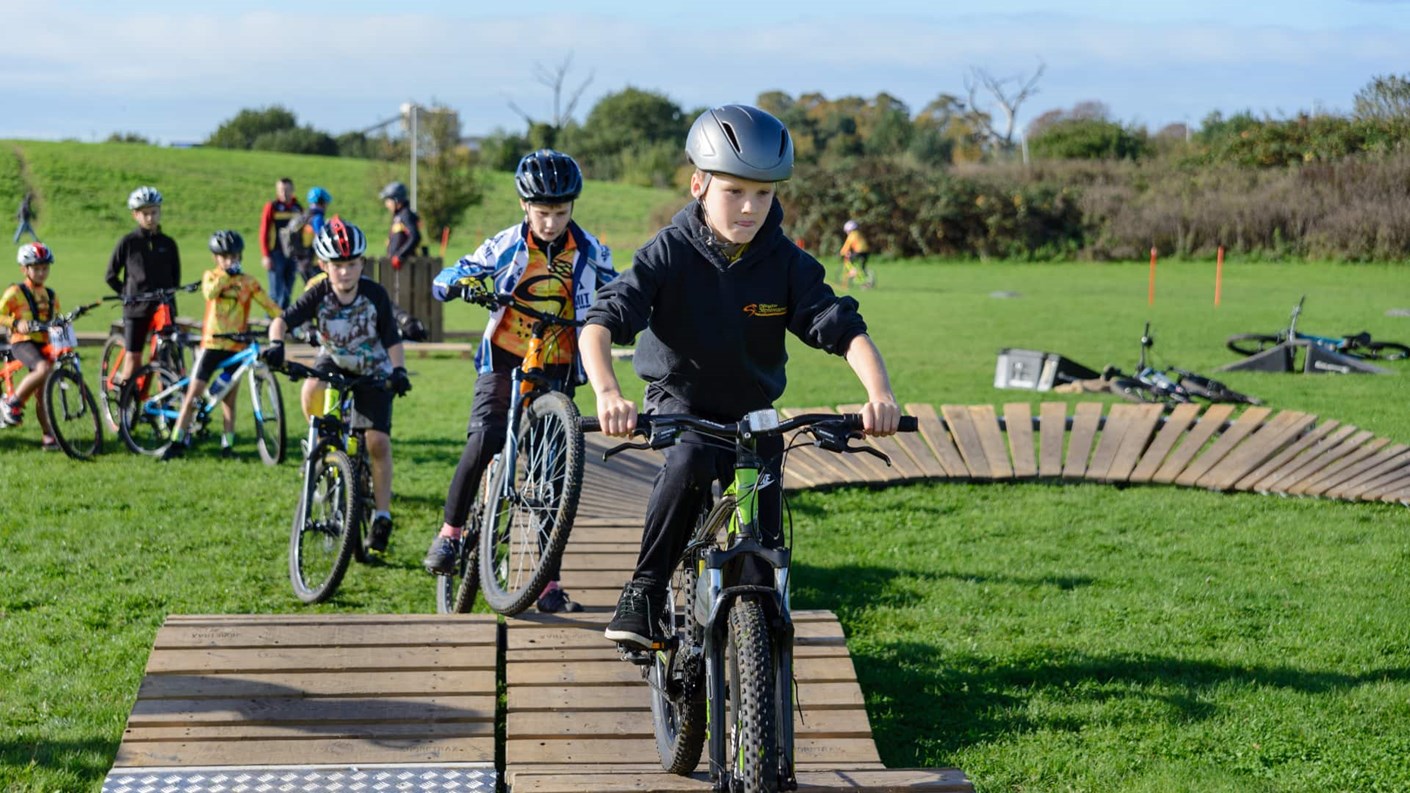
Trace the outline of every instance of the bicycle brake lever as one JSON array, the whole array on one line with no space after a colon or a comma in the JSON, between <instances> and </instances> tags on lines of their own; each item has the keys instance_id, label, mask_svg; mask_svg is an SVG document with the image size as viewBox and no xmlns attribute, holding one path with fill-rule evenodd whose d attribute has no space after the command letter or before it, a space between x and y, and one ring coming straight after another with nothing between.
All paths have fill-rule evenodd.
<instances>
[{"instance_id":1,"label":"bicycle brake lever","mask_svg":"<svg viewBox=\"0 0 1410 793\"><path fill-rule=\"evenodd\" d=\"M892 466L892 460L888 455L873 447L869 446L849 446L844 446L844 451L848 453L868 453L878 458L884 462L888 468Z\"/></svg>"},{"instance_id":2,"label":"bicycle brake lever","mask_svg":"<svg viewBox=\"0 0 1410 793\"><path fill-rule=\"evenodd\" d=\"M629 443L623 443L604 451L603 456L604 461L615 455L628 450L647 450L652 448L651 443Z\"/></svg>"}]
</instances>

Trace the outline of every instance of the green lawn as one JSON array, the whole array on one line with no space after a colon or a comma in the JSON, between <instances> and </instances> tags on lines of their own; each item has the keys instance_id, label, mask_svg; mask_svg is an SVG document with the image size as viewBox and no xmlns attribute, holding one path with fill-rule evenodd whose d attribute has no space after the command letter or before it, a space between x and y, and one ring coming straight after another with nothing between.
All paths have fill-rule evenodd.
<instances>
[{"instance_id":1,"label":"green lawn","mask_svg":"<svg viewBox=\"0 0 1410 793\"><path fill-rule=\"evenodd\" d=\"M959 766L985 791L1394 791L1410 789L1410 549L1404 508L1152 487L1029 485L931 485L799 495L790 500L800 567L795 606L836 610L848 634L883 759L893 766ZM117 748L156 629L168 613L430 612L435 598L420 564L459 451L473 374L467 360L412 359L415 391L396 407L396 534L386 563L354 567L333 603L305 608L290 593L286 568L287 527L300 474L293 461L273 470L259 464L243 430L239 462L220 461L211 442L169 467L115 450L88 466L38 451L36 422L0 433L6 494L0 516L0 789L8 791L98 790ZM1023 265L1003 263L881 262L879 289L857 294L903 401L966 403L1036 402L1052 396L992 389L995 353L1005 345L1057 351L1095 368L1134 365L1142 322L1154 323L1157 358L1204 372L1232 359L1222 342L1229 333L1275 330L1302 293L1309 295L1302 328L1328 334L1365 330L1392 340L1410 340L1410 319L1385 314L1410 305L1405 268L1228 262L1221 308L1212 307L1212 263L1161 264L1157 304L1146 306L1146 264ZM1398 441L1410 441L1410 362L1389 377L1231 374L1227 381L1281 409L1295 408L1350 422ZM786 406L858 401L860 391L841 360L795 345ZM459 304L447 308L457 326L481 325L483 311Z\"/></svg>"}]
</instances>

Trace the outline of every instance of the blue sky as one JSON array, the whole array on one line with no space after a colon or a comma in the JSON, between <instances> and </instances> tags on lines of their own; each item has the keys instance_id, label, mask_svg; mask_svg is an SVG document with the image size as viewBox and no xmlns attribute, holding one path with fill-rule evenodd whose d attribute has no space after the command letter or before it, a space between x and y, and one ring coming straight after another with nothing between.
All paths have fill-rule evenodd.
<instances>
[{"instance_id":1,"label":"blue sky","mask_svg":"<svg viewBox=\"0 0 1410 793\"><path fill-rule=\"evenodd\" d=\"M305 123L335 133L366 127L395 114L403 101L440 102L459 109L467 135L524 127L510 101L538 119L550 116L552 93L535 79L535 64L553 67L572 54L571 87L592 76L575 115L581 120L597 98L630 85L663 93L686 109L754 98L762 91L872 96L884 90L918 110L941 93L965 95L965 76L976 66L998 77L1031 75L1039 63L1046 65L1037 94L1020 109L1020 126L1045 111L1095 99L1107 105L1115 119L1156 129L1176 121L1196 124L1213 110L1285 117L1303 110L1345 111L1375 74L1410 74L1410 0L1307 0L1296 2L1186 0L1179 2L993 0L963 5L934 0L631 2L537 1L515 14L513 4L470 2L268 2L264 0L122 3L73 0L0 0L6 45L0 55L0 137L101 140L114 131L135 132L160 142L199 141L242 108L283 103Z\"/></svg>"}]
</instances>

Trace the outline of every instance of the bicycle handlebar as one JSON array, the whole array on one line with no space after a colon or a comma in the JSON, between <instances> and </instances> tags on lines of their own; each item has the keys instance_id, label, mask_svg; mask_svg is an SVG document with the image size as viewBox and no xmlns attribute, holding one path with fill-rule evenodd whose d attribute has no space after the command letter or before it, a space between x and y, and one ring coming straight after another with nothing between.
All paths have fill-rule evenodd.
<instances>
[{"instance_id":1,"label":"bicycle handlebar","mask_svg":"<svg viewBox=\"0 0 1410 793\"><path fill-rule=\"evenodd\" d=\"M124 306L138 303L157 302L166 300L179 292L194 292L202 286L200 280L191 283L171 288L167 288L129 295L119 296Z\"/></svg>"},{"instance_id":2,"label":"bicycle handlebar","mask_svg":"<svg viewBox=\"0 0 1410 793\"><path fill-rule=\"evenodd\" d=\"M250 344L257 343L265 337L266 333L262 331L239 331L241 332L217 333L212 335L213 338L227 339L244 344Z\"/></svg>"},{"instance_id":3,"label":"bicycle handlebar","mask_svg":"<svg viewBox=\"0 0 1410 793\"><path fill-rule=\"evenodd\" d=\"M362 375L351 377L335 372L330 372L307 366L294 361L285 360L276 370L282 372L293 380L308 378L315 379L326 383L338 391L348 391L365 385L382 390L391 391L387 378L379 374Z\"/></svg>"},{"instance_id":4,"label":"bicycle handlebar","mask_svg":"<svg viewBox=\"0 0 1410 793\"><path fill-rule=\"evenodd\" d=\"M604 460L629 449L661 449L675 444L681 430L691 430L720 439L735 441L746 438L782 435L795 430L809 431L814 437L816 446L836 452L864 452L878 457L890 465L889 456L869 446L854 447L847 445L847 440L862 437L863 421L861 414L837 414L813 413L771 423L754 424L748 419L730 423L720 423L685 414L639 414L636 426L631 435L649 438L645 443L623 443L604 452ZM918 431L918 420L913 416L901 416L898 428L902 433ZM595 417L583 417L578 420L582 432L600 431L600 421Z\"/></svg>"},{"instance_id":5,"label":"bicycle handlebar","mask_svg":"<svg viewBox=\"0 0 1410 793\"><path fill-rule=\"evenodd\" d=\"M584 325L581 320L569 319L541 311L520 301L513 294L499 293L478 287L463 287L462 297L465 301L492 310L502 307L512 306L518 311L526 315L549 324L570 327L578 327Z\"/></svg>"},{"instance_id":6,"label":"bicycle handlebar","mask_svg":"<svg viewBox=\"0 0 1410 793\"><path fill-rule=\"evenodd\" d=\"M47 322L29 321L29 329L25 333L32 333L47 332L50 327L68 325L74 322L89 311L101 305L102 300L80 306L71 311L57 315Z\"/></svg>"}]
</instances>

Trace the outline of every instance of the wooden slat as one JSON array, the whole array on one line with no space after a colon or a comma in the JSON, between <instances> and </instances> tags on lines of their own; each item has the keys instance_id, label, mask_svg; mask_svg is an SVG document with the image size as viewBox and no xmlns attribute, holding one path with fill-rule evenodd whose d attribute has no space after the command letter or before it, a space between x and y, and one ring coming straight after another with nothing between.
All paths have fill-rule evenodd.
<instances>
[{"instance_id":1,"label":"wooden slat","mask_svg":"<svg viewBox=\"0 0 1410 793\"><path fill-rule=\"evenodd\" d=\"M1393 444L1347 472L1346 478L1328 490L1325 495L1330 498L1342 498L1345 492L1375 478L1388 471L1410 463L1410 444Z\"/></svg>"},{"instance_id":2,"label":"wooden slat","mask_svg":"<svg viewBox=\"0 0 1410 793\"><path fill-rule=\"evenodd\" d=\"M1119 403L1112 406L1107 416L1105 424L1096 441L1096 447L1084 473L1084 477L1090 480L1105 481L1110 468L1120 447L1129 423L1135 414L1135 404Z\"/></svg>"},{"instance_id":3,"label":"wooden slat","mask_svg":"<svg viewBox=\"0 0 1410 793\"><path fill-rule=\"evenodd\" d=\"M1062 473L1063 478L1082 478L1086 472L1088 459L1101 416L1103 405L1099 403L1079 403L1075 409L1072 429L1069 435L1067 453Z\"/></svg>"},{"instance_id":4,"label":"wooden slat","mask_svg":"<svg viewBox=\"0 0 1410 793\"><path fill-rule=\"evenodd\" d=\"M1397 483L1407 475L1407 469L1404 465L1390 470L1375 478L1367 480L1349 491L1346 498L1361 500L1373 500L1386 490L1387 486Z\"/></svg>"},{"instance_id":5,"label":"wooden slat","mask_svg":"<svg viewBox=\"0 0 1410 793\"><path fill-rule=\"evenodd\" d=\"M1249 438L1197 481L1195 485L1216 490L1229 490L1239 480L1292 443L1315 423L1316 416L1296 411L1282 411L1261 427Z\"/></svg>"},{"instance_id":6,"label":"wooden slat","mask_svg":"<svg viewBox=\"0 0 1410 793\"><path fill-rule=\"evenodd\" d=\"M1402 492L1410 488L1410 472L1403 472L1400 478L1391 480L1370 489L1361 497L1365 500L1376 500L1395 501L1400 500Z\"/></svg>"},{"instance_id":7,"label":"wooden slat","mask_svg":"<svg viewBox=\"0 0 1410 793\"><path fill-rule=\"evenodd\" d=\"M916 464L897 441L895 436L885 437L865 437L864 442L888 456L892 463L885 471L890 481L917 480L924 478L924 475ZM844 404L836 406L837 412L860 414L863 406L859 404Z\"/></svg>"},{"instance_id":8,"label":"wooden slat","mask_svg":"<svg viewBox=\"0 0 1410 793\"><path fill-rule=\"evenodd\" d=\"M492 690L473 695L405 696L376 698L308 697L297 691L286 697L226 699L139 699L134 705L128 721L129 728L139 727L184 726L238 722L248 725L294 723L414 722L418 723L479 721L493 724L495 717L496 701Z\"/></svg>"},{"instance_id":9,"label":"wooden slat","mask_svg":"<svg viewBox=\"0 0 1410 793\"><path fill-rule=\"evenodd\" d=\"M1271 409L1264 407L1249 407L1203 453L1189 463L1175 479L1176 484L1184 486L1193 486L1203 475L1211 470L1239 445L1239 443L1261 427L1271 413Z\"/></svg>"},{"instance_id":10,"label":"wooden slat","mask_svg":"<svg viewBox=\"0 0 1410 793\"><path fill-rule=\"evenodd\" d=\"M1353 455L1363 448L1364 444L1373 438L1373 433L1363 430L1346 437L1334 447L1327 449L1289 475L1281 485L1282 491L1294 495L1302 493L1305 484L1318 479L1328 470L1347 457Z\"/></svg>"},{"instance_id":11,"label":"wooden slat","mask_svg":"<svg viewBox=\"0 0 1410 793\"><path fill-rule=\"evenodd\" d=\"M580 766L575 772L546 773L519 772L511 780L514 793L683 793L712 790L706 774L698 773L692 777L677 776L649 770L635 773L613 769L605 773L585 773ZM965 775L956 769L855 769L831 771L800 770L797 775L800 793L829 790L849 790L864 793L972 793L973 787Z\"/></svg>"},{"instance_id":12,"label":"wooden slat","mask_svg":"<svg viewBox=\"0 0 1410 793\"><path fill-rule=\"evenodd\" d=\"M1031 407L1026 403L1007 403L1003 406L1005 424L1013 466L1013 472L1016 477L1029 478L1037 476L1038 470L1036 462L1032 415Z\"/></svg>"},{"instance_id":13,"label":"wooden slat","mask_svg":"<svg viewBox=\"0 0 1410 793\"><path fill-rule=\"evenodd\" d=\"M1010 463L1002 431L999 426L996 412L991 405L976 405L969 407L970 417L989 465L991 476L995 479L1013 479L1013 469Z\"/></svg>"},{"instance_id":14,"label":"wooden slat","mask_svg":"<svg viewBox=\"0 0 1410 793\"><path fill-rule=\"evenodd\" d=\"M821 478L823 485L841 485L860 481L856 471L842 455L811 447L805 454ZM780 409L779 414L787 418L807 413L833 412L827 408L817 407L813 408Z\"/></svg>"},{"instance_id":15,"label":"wooden slat","mask_svg":"<svg viewBox=\"0 0 1410 793\"><path fill-rule=\"evenodd\" d=\"M906 412L917 417L919 426L919 432L949 476L953 478L967 479L973 476L956 448L949 432L942 423L933 406L922 403L907 403L904 407Z\"/></svg>"},{"instance_id":16,"label":"wooden slat","mask_svg":"<svg viewBox=\"0 0 1410 793\"><path fill-rule=\"evenodd\" d=\"M231 742L217 741L125 742L119 746L114 767L175 767L263 765L307 765L313 762L331 762L338 758L361 764L429 764L494 762L495 737L471 738L455 736L439 738L386 738L282 740L266 740Z\"/></svg>"},{"instance_id":17,"label":"wooden slat","mask_svg":"<svg viewBox=\"0 0 1410 793\"><path fill-rule=\"evenodd\" d=\"M992 469L984 453L983 447L967 406L959 405L941 405L941 413L952 434L956 446L967 468L974 479L989 480L993 475Z\"/></svg>"},{"instance_id":18,"label":"wooden slat","mask_svg":"<svg viewBox=\"0 0 1410 793\"><path fill-rule=\"evenodd\" d=\"M930 479L944 479L950 476L922 435L918 432L901 432L895 436L897 443L903 447L919 469L924 477Z\"/></svg>"},{"instance_id":19,"label":"wooden slat","mask_svg":"<svg viewBox=\"0 0 1410 793\"><path fill-rule=\"evenodd\" d=\"M1346 478L1346 472L1361 462L1372 457L1381 449L1390 443L1388 439L1374 438L1367 443L1325 468L1314 477L1308 478L1288 491L1293 495L1319 495L1330 487Z\"/></svg>"},{"instance_id":20,"label":"wooden slat","mask_svg":"<svg viewBox=\"0 0 1410 793\"><path fill-rule=\"evenodd\" d=\"M1260 481L1255 488L1260 491L1285 492L1287 487L1297 482L1301 473L1316 465L1330 451L1335 449L1345 440L1356 432L1357 428L1352 425L1342 425L1330 434L1312 444L1301 454L1293 458Z\"/></svg>"},{"instance_id":21,"label":"wooden slat","mask_svg":"<svg viewBox=\"0 0 1410 793\"><path fill-rule=\"evenodd\" d=\"M1194 404L1180 404L1170 413L1128 478L1132 482L1149 482L1164 462L1166 458L1187 429L1198 417L1201 406Z\"/></svg>"},{"instance_id":22,"label":"wooden slat","mask_svg":"<svg viewBox=\"0 0 1410 793\"><path fill-rule=\"evenodd\" d=\"M494 670L397 671L240 673L225 675L148 675L140 685L138 700L163 699L278 698L292 696L327 696L394 697L433 694L456 694L494 690L496 678Z\"/></svg>"},{"instance_id":23,"label":"wooden slat","mask_svg":"<svg viewBox=\"0 0 1410 793\"><path fill-rule=\"evenodd\" d=\"M1047 402L1040 405L1040 448L1039 475L1046 477L1056 477L1062 474L1064 443L1067 434L1066 427L1066 403Z\"/></svg>"},{"instance_id":24,"label":"wooden slat","mask_svg":"<svg viewBox=\"0 0 1410 793\"><path fill-rule=\"evenodd\" d=\"M1232 412L1233 406L1226 404L1215 404L1206 409L1203 416L1184 438L1182 443L1168 455L1165 461L1153 476L1151 481L1167 484L1173 482L1196 455L1202 450L1205 443L1220 430L1222 424Z\"/></svg>"},{"instance_id":25,"label":"wooden slat","mask_svg":"<svg viewBox=\"0 0 1410 793\"><path fill-rule=\"evenodd\" d=\"M1163 406L1152 404L1134 406L1135 414L1131 419L1116 455L1107 473L1107 480L1115 482L1127 482L1151 439L1152 432L1155 430L1164 411Z\"/></svg>"},{"instance_id":26,"label":"wooden slat","mask_svg":"<svg viewBox=\"0 0 1410 793\"><path fill-rule=\"evenodd\" d=\"M1238 490L1255 490L1257 485L1266 477L1301 454L1308 448L1333 431L1341 423L1332 419L1308 431L1276 455L1236 482L1234 487Z\"/></svg>"}]
</instances>

